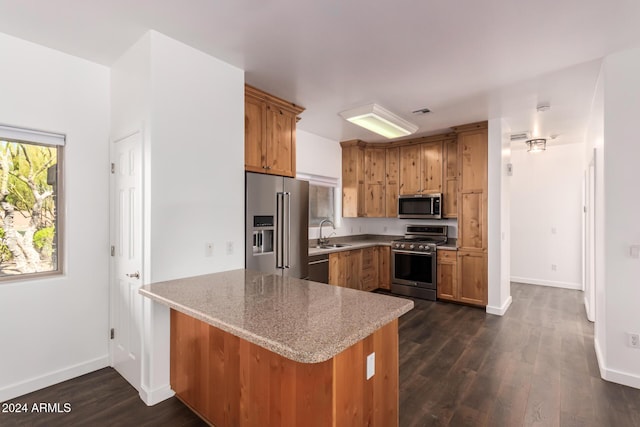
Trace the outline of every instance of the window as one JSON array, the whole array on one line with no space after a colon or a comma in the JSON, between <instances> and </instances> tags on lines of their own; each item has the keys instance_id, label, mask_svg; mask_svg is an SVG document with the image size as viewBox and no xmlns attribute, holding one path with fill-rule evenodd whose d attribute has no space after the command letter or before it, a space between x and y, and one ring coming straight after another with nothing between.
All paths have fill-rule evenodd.
<instances>
[{"instance_id":1,"label":"window","mask_svg":"<svg viewBox=\"0 0 640 427\"><path fill-rule=\"evenodd\" d=\"M317 185L310 183L309 190L309 226L318 226L323 219L328 219L335 223L335 187Z\"/></svg>"},{"instance_id":2,"label":"window","mask_svg":"<svg viewBox=\"0 0 640 427\"><path fill-rule=\"evenodd\" d=\"M302 173L297 173L296 178L309 182L309 227L317 227L323 219L328 219L335 223L335 227L339 226L340 219L336 214L340 209L340 200L336 198L340 193L339 189L340 185L338 179L329 177Z\"/></svg>"},{"instance_id":3,"label":"window","mask_svg":"<svg viewBox=\"0 0 640 427\"><path fill-rule=\"evenodd\" d=\"M0 280L7 280L61 272L60 245L59 237L61 225L60 211L58 205L61 195L62 146L65 136L5 126L0 126Z\"/></svg>"}]
</instances>

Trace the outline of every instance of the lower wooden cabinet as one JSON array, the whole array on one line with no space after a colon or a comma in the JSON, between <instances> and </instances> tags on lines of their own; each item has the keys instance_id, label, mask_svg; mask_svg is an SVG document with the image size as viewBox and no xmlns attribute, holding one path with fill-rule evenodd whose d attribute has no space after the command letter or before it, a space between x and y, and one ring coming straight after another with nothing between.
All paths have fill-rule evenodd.
<instances>
[{"instance_id":1,"label":"lower wooden cabinet","mask_svg":"<svg viewBox=\"0 0 640 427\"><path fill-rule=\"evenodd\" d=\"M476 305L486 306L487 302L488 284L487 259L487 254L483 252L462 251L458 251L458 269L459 293L458 298L460 302Z\"/></svg>"},{"instance_id":2,"label":"lower wooden cabinet","mask_svg":"<svg viewBox=\"0 0 640 427\"><path fill-rule=\"evenodd\" d=\"M371 291L381 287L390 289L391 278L390 265L390 247L377 246L360 249L338 252L329 254L329 284L344 287L366 291Z\"/></svg>"},{"instance_id":3,"label":"lower wooden cabinet","mask_svg":"<svg viewBox=\"0 0 640 427\"><path fill-rule=\"evenodd\" d=\"M457 255L456 251L448 250L437 250L437 298L445 300L456 300L458 293L457 268Z\"/></svg>"},{"instance_id":4,"label":"lower wooden cabinet","mask_svg":"<svg viewBox=\"0 0 640 427\"><path fill-rule=\"evenodd\" d=\"M392 275L391 266L391 248L387 246L378 246L377 248L379 251L379 287L385 289L390 290L391 288Z\"/></svg>"},{"instance_id":5,"label":"lower wooden cabinet","mask_svg":"<svg viewBox=\"0 0 640 427\"><path fill-rule=\"evenodd\" d=\"M362 250L353 250L351 251L343 251L329 254L329 284L344 287L355 289L360 289L361 275Z\"/></svg>"},{"instance_id":6,"label":"lower wooden cabinet","mask_svg":"<svg viewBox=\"0 0 640 427\"><path fill-rule=\"evenodd\" d=\"M437 253L437 298L441 300L446 300L479 306L486 306L487 302L487 291L488 287L487 272L487 255L483 252L458 250L460 251L439 250Z\"/></svg>"}]
</instances>

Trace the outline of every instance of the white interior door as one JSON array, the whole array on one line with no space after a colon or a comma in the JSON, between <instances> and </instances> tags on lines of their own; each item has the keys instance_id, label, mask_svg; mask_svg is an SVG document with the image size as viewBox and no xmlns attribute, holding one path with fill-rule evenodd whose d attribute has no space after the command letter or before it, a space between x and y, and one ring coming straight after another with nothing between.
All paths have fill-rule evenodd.
<instances>
[{"instance_id":1,"label":"white interior door","mask_svg":"<svg viewBox=\"0 0 640 427\"><path fill-rule=\"evenodd\" d=\"M112 217L112 250L111 315L112 340L110 349L112 365L124 378L139 391L141 384L142 297L137 292L142 283L142 188L142 147L141 134L137 133L113 142L112 185L111 209Z\"/></svg>"}]
</instances>

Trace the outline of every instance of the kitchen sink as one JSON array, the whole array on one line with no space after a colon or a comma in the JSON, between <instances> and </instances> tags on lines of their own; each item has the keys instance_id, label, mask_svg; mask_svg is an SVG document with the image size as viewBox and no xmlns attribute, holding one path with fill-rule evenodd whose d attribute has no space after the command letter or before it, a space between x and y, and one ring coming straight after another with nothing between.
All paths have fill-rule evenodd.
<instances>
[{"instance_id":1,"label":"kitchen sink","mask_svg":"<svg viewBox=\"0 0 640 427\"><path fill-rule=\"evenodd\" d=\"M346 244L336 243L338 244L333 244L319 245L315 246L315 248L322 249L330 249L337 248L348 247L352 245Z\"/></svg>"}]
</instances>

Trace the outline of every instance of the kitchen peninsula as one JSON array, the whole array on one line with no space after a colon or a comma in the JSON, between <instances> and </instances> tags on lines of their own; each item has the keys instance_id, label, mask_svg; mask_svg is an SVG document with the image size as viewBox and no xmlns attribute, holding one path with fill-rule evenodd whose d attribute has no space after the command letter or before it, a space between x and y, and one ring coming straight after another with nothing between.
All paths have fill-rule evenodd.
<instances>
[{"instance_id":1,"label":"kitchen peninsula","mask_svg":"<svg viewBox=\"0 0 640 427\"><path fill-rule=\"evenodd\" d=\"M353 425L398 426L398 317L412 309L413 301L242 269L142 286L139 293L171 308L171 385L178 398L207 421L217 426L246 425Z\"/></svg>"}]
</instances>

